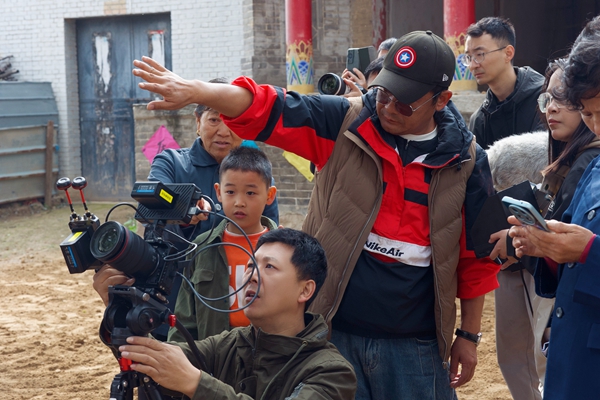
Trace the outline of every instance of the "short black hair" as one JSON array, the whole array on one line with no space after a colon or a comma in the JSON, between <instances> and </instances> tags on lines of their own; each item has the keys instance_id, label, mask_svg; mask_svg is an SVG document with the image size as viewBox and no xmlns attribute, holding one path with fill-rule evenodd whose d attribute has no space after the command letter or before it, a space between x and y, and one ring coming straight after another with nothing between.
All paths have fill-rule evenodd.
<instances>
[{"instance_id":1,"label":"short black hair","mask_svg":"<svg viewBox=\"0 0 600 400\"><path fill-rule=\"evenodd\" d=\"M195 109L194 113L197 118L200 118L201 116L205 111L212 110L212 109L204 105L200 104L198 104ZM229 84L230 82L227 78L221 77L220 77L209 80L210 83L216 83Z\"/></svg>"},{"instance_id":2,"label":"short black hair","mask_svg":"<svg viewBox=\"0 0 600 400\"><path fill-rule=\"evenodd\" d=\"M364 76L367 81L369 80L369 76L373 73L377 73L378 74L383 68L383 63L384 57L379 57L371 62L365 69L364 74Z\"/></svg>"},{"instance_id":3,"label":"short black hair","mask_svg":"<svg viewBox=\"0 0 600 400\"><path fill-rule=\"evenodd\" d=\"M485 17L467 27L466 35L477 38L487 33L495 40L500 43L516 47L516 36L514 27L509 19L501 17Z\"/></svg>"},{"instance_id":4,"label":"short black hair","mask_svg":"<svg viewBox=\"0 0 600 400\"><path fill-rule=\"evenodd\" d=\"M582 109L581 100L595 97L600 91L600 15L588 22L575 41L568 57L567 64L564 71L563 80L566 90L566 98L568 102L576 108Z\"/></svg>"},{"instance_id":5,"label":"short black hair","mask_svg":"<svg viewBox=\"0 0 600 400\"><path fill-rule=\"evenodd\" d=\"M245 146L241 146L231 150L221 163L219 169L219 177L221 178L224 173L229 170L237 170L245 172L254 172L260 175L265 183L267 188L271 186L272 180L272 165L265 153L262 150Z\"/></svg>"},{"instance_id":6,"label":"short black hair","mask_svg":"<svg viewBox=\"0 0 600 400\"><path fill-rule=\"evenodd\" d=\"M380 51L385 50L389 51L394 44L396 42L397 38L393 37L387 39L382 42L381 43L378 48L377 53L382 52Z\"/></svg>"},{"instance_id":7,"label":"short black hair","mask_svg":"<svg viewBox=\"0 0 600 400\"><path fill-rule=\"evenodd\" d=\"M291 259L291 263L296 267L299 279L310 279L315 281L316 287L313 296L305 303L306 310L317 295L325 280L327 275L327 261L325 252L318 240L308 234L301 231L289 228L282 228L269 231L259 237L256 248L258 250L263 244L270 243L281 243L289 246L293 248L293 253Z\"/></svg>"}]
</instances>

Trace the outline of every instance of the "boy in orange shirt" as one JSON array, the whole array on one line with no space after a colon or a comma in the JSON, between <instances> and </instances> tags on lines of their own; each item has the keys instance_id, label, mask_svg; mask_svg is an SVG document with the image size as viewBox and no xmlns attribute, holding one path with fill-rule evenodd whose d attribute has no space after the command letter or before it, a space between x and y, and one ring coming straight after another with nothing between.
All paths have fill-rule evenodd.
<instances>
[{"instance_id":1,"label":"boy in orange shirt","mask_svg":"<svg viewBox=\"0 0 600 400\"><path fill-rule=\"evenodd\" d=\"M232 150L220 164L219 178L220 182L214 185L217 196L223 207L224 214L236 223L239 227L225 219L212 231L208 231L196 238L194 242L199 244L194 261L191 266L184 271L184 275L190 280L198 293L207 298L225 298L208 303L216 309L227 311L239 308L241 303L242 291L232 294L244 284L243 276L249 257L247 253L237 247L218 243L234 243L252 253L245 235L247 235L254 249L260 236L269 230L277 229L276 223L262 215L265 208L275 200L276 188L271 185L272 180L271 163L261 150L245 147L240 147ZM178 295L174 311L177 317L197 341L235 327L246 326L250 324L243 311L231 312L221 312L210 309L196 297L187 283L183 282ZM168 337L168 341L186 341L176 329L170 329Z\"/></svg>"}]
</instances>

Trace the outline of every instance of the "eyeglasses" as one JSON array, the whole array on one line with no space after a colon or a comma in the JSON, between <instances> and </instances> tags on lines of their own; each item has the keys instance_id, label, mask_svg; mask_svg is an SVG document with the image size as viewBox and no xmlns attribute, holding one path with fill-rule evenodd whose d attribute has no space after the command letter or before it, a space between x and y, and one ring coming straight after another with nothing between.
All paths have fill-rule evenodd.
<instances>
[{"instance_id":1,"label":"eyeglasses","mask_svg":"<svg viewBox=\"0 0 600 400\"><path fill-rule=\"evenodd\" d=\"M464 53L461 61L464 66L470 66L471 62L472 61L479 65L480 64L484 61L485 57L485 55L491 53L495 52L500 51L506 48L508 46L506 46L487 52L480 52L472 56Z\"/></svg>"},{"instance_id":2,"label":"eyeglasses","mask_svg":"<svg viewBox=\"0 0 600 400\"><path fill-rule=\"evenodd\" d=\"M547 113L549 107L551 102L554 101L556 107L558 108L562 108L566 106L565 103L558 100L551 94L547 92L545 92L540 94L537 100L539 108L542 113Z\"/></svg>"},{"instance_id":3,"label":"eyeglasses","mask_svg":"<svg viewBox=\"0 0 600 400\"><path fill-rule=\"evenodd\" d=\"M434 95L428 99L418 106L414 108L408 104L402 103L395 99L394 96L381 87L378 87L376 97L376 101L381 104L385 106L391 103L393 103L396 111L401 114L405 116L409 117L420 108L428 102L440 94L442 93L440 92Z\"/></svg>"}]
</instances>

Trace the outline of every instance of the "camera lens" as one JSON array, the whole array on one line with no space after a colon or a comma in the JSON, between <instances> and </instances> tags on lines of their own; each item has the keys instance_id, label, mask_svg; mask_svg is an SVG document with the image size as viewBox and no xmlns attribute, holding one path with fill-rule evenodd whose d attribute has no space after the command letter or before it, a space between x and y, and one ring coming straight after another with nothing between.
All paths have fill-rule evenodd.
<instances>
[{"instance_id":1,"label":"camera lens","mask_svg":"<svg viewBox=\"0 0 600 400\"><path fill-rule=\"evenodd\" d=\"M319 93L327 95L343 95L346 91L346 85L344 81L337 75L332 73L327 73L320 78L317 85Z\"/></svg>"},{"instance_id":2,"label":"camera lens","mask_svg":"<svg viewBox=\"0 0 600 400\"><path fill-rule=\"evenodd\" d=\"M104 233L98 240L98 251L105 254L109 253L117 246L119 237L117 229L111 229Z\"/></svg>"},{"instance_id":3,"label":"camera lens","mask_svg":"<svg viewBox=\"0 0 600 400\"><path fill-rule=\"evenodd\" d=\"M144 277L148 276L153 272L157 265L159 260L159 256L151 245L116 221L108 221L100 226L93 234L90 244L90 251L95 258L131 276L140 277Z\"/></svg>"}]
</instances>

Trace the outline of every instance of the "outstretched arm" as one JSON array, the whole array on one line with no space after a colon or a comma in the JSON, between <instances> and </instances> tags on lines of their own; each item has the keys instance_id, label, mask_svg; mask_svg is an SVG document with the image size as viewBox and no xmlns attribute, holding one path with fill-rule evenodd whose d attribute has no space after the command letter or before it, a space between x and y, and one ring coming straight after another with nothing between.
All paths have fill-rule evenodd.
<instances>
[{"instance_id":1,"label":"outstretched arm","mask_svg":"<svg viewBox=\"0 0 600 400\"><path fill-rule=\"evenodd\" d=\"M145 80L139 84L139 88L161 95L164 99L152 101L148 105L148 109L153 110L163 109L168 110L179 109L190 104L203 104L231 118L239 116L251 105L253 98L251 93L247 90L237 86L212 83L196 80L187 80L168 70L151 58L143 56L141 60L134 60L134 67L133 74Z\"/></svg>"}]
</instances>

